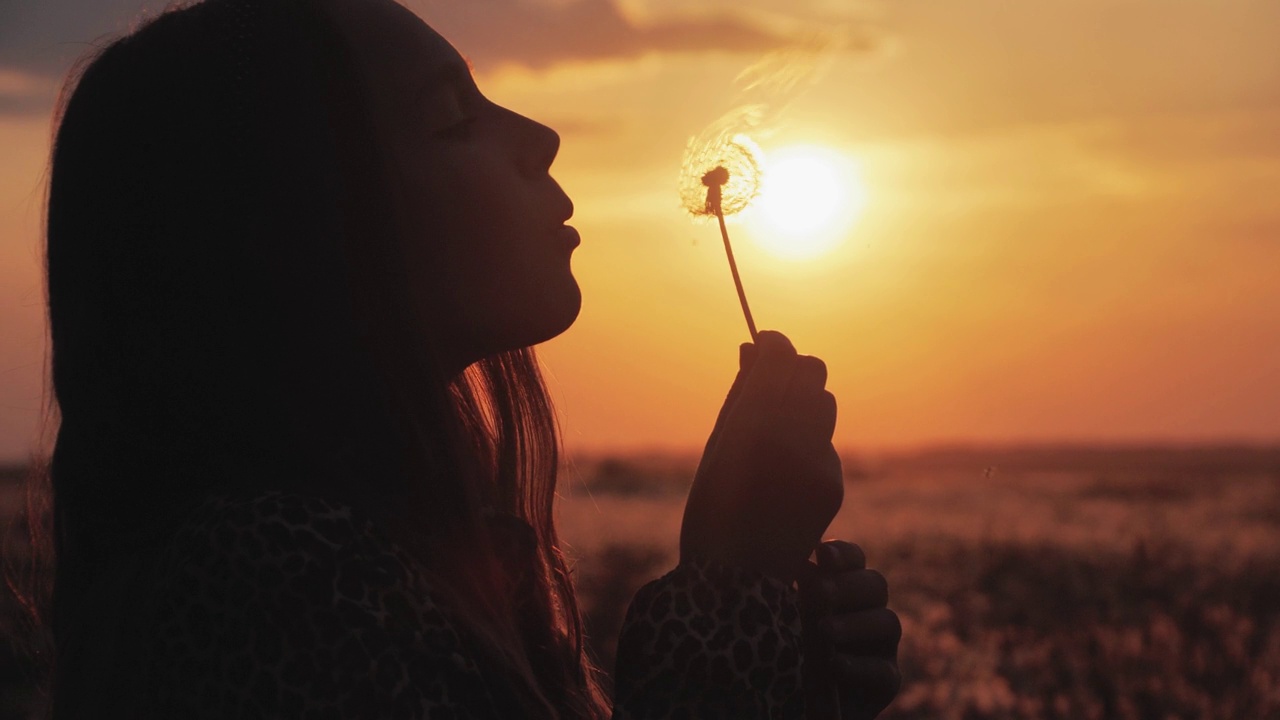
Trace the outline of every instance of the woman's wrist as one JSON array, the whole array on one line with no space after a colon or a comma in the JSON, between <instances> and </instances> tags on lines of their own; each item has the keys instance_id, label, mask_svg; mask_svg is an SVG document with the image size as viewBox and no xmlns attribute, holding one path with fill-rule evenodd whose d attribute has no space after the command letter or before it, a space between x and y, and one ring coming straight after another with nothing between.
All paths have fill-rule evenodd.
<instances>
[{"instance_id":1,"label":"woman's wrist","mask_svg":"<svg viewBox=\"0 0 1280 720\"><path fill-rule=\"evenodd\" d=\"M795 573L789 573L773 568L767 568L735 558L709 552L697 551L683 554L680 561L681 564L695 564L705 566L711 565L718 566L751 576L760 576L776 584L789 587L793 586L796 578Z\"/></svg>"}]
</instances>

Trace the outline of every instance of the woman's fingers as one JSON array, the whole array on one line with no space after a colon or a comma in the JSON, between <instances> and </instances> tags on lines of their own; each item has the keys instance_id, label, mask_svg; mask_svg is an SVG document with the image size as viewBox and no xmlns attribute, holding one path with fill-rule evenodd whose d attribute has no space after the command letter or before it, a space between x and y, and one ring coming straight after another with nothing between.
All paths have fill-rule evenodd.
<instances>
[{"instance_id":1,"label":"woman's fingers","mask_svg":"<svg viewBox=\"0 0 1280 720\"><path fill-rule=\"evenodd\" d=\"M808 646L829 656L830 681L836 686L843 720L869 720L876 717L897 696L902 682L896 659L903 628L897 614L887 608L888 592L887 582L881 573L866 568L866 555L858 545L842 540L828 540L819 545L816 552L817 565L813 565L805 583L801 584L802 617L807 626L814 629Z\"/></svg>"},{"instance_id":2,"label":"woman's fingers","mask_svg":"<svg viewBox=\"0 0 1280 720\"><path fill-rule=\"evenodd\" d=\"M857 544L838 539L824 541L817 552L818 565L821 570L830 572L834 571L857 570L866 569L866 554Z\"/></svg>"},{"instance_id":3,"label":"woman's fingers","mask_svg":"<svg viewBox=\"0 0 1280 720\"><path fill-rule=\"evenodd\" d=\"M801 397L811 397L821 392L825 388L828 372L825 362L815 356L803 355L797 357L788 390L791 394Z\"/></svg>"},{"instance_id":4,"label":"woman's fingers","mask_svg":"<svg viewBox=\"0 0 1280 720\"><path fill-rule=\"evenodd\" d=\"M887 606L888 594L888 586L887 581L882 574L875 570L866 569L833 573L822 580L822 588L828 601L828 605L833 612L858 611Z\"/></svg>"},{"instance_id":5,"label":"woman's fingers","mask_svg":"<svg viewBox=\"0 0 1280 720\"><path fill-rule=\"evenodd\" d=\"M783 413L790 430L799 432L810 443L830 443L836 426L836 397L826 389L827 369L824 361L812 356L797 356L785 396Z\"/></svg>"},{"instance_id":6,"label":"woman's fingers","mask_svg":"<svg viewBox=\"0 0 1280 720\"><path fill-rule=\"evenodd\" d=\"M833 661L833 671L841 700L842 718L871 718L888 705L901 689L902 679L896 662L885 658L860 656L838 653Z\"/></svg>"},{"instance_id":7,"label":"woman's fingers","mask_svg":"<svg viewBox=\"0 0 1280 720\"><path fill-rule=\"evenodd\" d=\"M773 408L784 400L797 355L795 349L788 338L780 333L773 331L760 331L757 336L755 344L755 357L742 389L740 403L753 408Z\"/></svg>"},{"instance_id":8,"label":"woman's fingers","mask_svg":"<svg viewBox=\"0 0 1280 720\"><path fill-rule=\"evenodd\" d=\"M716 419L715 423L704 448L704 454L711 451L715 446L722 431L726 416L730 413L740 394L746 377L750 372L757 354L757 347L750 343L744 343L740 345L739 370L733 381Z\"/></svg>"},{"instance_id":9,"label":"woman's fingers","mask_svg":"<svg viewBox=\"0 0 1280 720\"><path fill-rule=\"evenodd\" d=\"M823 620L823 629L837 650L863 655L872 655L892 658L896 656L897 648L902 636L902 628L900 620L894 612L886 608L877 608L858 612L835 614Z\"/></svg>"},{"instance_id":10,"label":"woman's fingers","mask_svg":"<svg viewBox=\"0 0 1280 720\"><path fill-rule=\"evenodd\" d=\"M827 369L825 362L817 357L798 355L788 337L775 331L763 331L757 334L756 343L742 346L739 375L743 380L739 392L733 394L742 410L750 414L763 411L784 421L779 431L800 431L801 437L818 439L829 444L834 433L836 418L836 403L834 395L826 391Z\"/></svg>"},{"instance_id":11,"label":"woman's fingers","mask_svg":"<svg viewBox=\"0 0 1280 720\"><path fill-rule=\"evenodd\" d=\"M837 417L837 405L835 396L830 391L823 391L819 396L815 404L814 417L819 435L828 444L833 438Z\"/></svg>"}]
</instances>

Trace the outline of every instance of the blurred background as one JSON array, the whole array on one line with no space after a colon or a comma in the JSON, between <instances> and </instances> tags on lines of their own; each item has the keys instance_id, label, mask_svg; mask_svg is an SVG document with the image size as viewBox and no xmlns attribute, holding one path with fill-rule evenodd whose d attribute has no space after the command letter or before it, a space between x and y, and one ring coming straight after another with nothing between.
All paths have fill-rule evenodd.
<instances>
[{"instance_id":1,"label":"blurred background","mask_svg":"<svg viewBox=\"0 0 1280 720\"><path fill-rule=\"evenodd\" d=\"M683 501L700 449L736 369L737 344L748 340L715 226L689 217L676 194L687 141L750 100L772 104L772 123L754 135L773 179L750 209L730 220L738 262L758 326L787 332L801 352L824 358L841 411L835 440L846 461L847 499L829 534L860 543L891 582L890 604L904 620L903 690L887 718L1280 718L1280 57L1280 4L1270 0L614 0L403 0L466 55L488 97L559 130L564 142L552 172L574 200L583 243L573 260L585 302L576 326L541 349L568 450L558 513L600 658L610 668L616 632L634 589L673 566ZM38 441L45 357L41 227L53 103L74 59L165 7L140 0L12 0L0 3L0 473L0 522L9 559L22 570L21 478ZM22 717L33 709L21 618L9 593L0 598L0 717ZM800 86L771 96L742 92L742 69L795 48L806 48Z\"/></svg>"}]
</instances>

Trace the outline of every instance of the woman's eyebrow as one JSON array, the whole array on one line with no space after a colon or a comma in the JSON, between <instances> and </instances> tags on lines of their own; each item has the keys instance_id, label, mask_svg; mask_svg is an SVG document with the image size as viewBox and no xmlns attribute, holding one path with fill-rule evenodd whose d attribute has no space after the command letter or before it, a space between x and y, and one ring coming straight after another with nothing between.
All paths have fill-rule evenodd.
<instances>
[{"instance_id":1,"label":"woman's eyebrow","mask_svg":"<svg viewBox=\"0 0 1280 720\"><path fill-rule=\"evenodd\" d=\"M427 74L415 96L418 100L441 85L447 83L458 83L465 86L473 84L472 71L472 64L463 56L463 62L451 61L432 69Z\"/></svg>"}]
</instances>

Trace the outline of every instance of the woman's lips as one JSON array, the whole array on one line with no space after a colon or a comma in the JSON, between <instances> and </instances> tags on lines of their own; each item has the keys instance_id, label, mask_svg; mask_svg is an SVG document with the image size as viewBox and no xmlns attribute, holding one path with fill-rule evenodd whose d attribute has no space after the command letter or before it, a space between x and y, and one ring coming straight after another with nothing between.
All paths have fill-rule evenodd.
<instances>
[{"instance_id":1,"label":"woman's lips","mask_svg":"<svg viewBox=\"0 0 1280 720\"><path fill-rule=\"evenodd\" d=\"M559 228L560 236L563 240L567 249L571 250L579 246L581 240L579 232L572 226L564 225Z\"/></svg>"}]
</instances>

